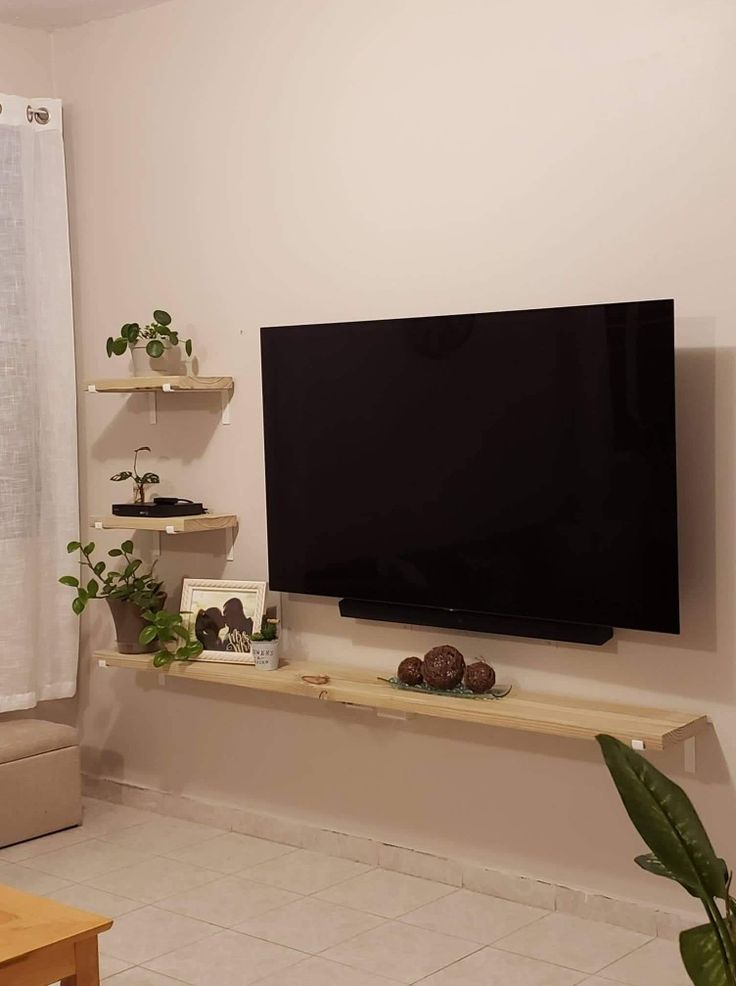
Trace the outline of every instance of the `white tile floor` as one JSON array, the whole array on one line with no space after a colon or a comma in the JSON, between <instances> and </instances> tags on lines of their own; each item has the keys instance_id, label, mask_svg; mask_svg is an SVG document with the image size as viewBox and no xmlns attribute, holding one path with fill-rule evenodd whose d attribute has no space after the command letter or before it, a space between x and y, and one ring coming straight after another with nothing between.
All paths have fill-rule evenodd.
<instances>
[{"instance_id":1,"label":"white tile floor","mask_svg":"<svg viewBox=\"0 0 736 986\"><path fill-rule=\"evenodd\" d=\"M321 854L129 808L86 799L84 826L0 851L0 882L115 918L114 928L101 938L101 971L106 986L326 986L385 986L416 983L437 986L688 986L675 943L654 939L624 929L511 902Z\"/></svg>"}]
</instances>

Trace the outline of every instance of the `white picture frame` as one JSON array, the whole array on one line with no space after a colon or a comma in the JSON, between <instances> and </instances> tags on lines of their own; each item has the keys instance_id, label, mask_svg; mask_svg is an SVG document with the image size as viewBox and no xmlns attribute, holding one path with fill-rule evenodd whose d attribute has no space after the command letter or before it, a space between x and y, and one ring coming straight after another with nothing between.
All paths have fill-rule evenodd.
<instances>
[{"instance_id":1,"label":"white picture frame","mask_svg":"<svg viewBox=\"0 0 736 986\"><path fill-rule=\"evenodd\" d=\"M254 664L254 659L250 651L249 635L261 629L265 609L266 583L258 581L212 580L185 578L183 582L181 609L183 620L192 635L204 645L204 650L195 660L218 663Z\"/></svg>"}]
</instances>

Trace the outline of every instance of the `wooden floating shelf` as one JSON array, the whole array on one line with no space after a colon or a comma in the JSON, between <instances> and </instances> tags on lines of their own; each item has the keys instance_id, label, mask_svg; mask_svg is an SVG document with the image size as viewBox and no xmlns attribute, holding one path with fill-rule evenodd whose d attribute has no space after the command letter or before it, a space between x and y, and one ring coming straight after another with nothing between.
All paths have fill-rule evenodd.
<instances>
[{"instance_id":1,"label":"wooden floating shelf","mask_svg":"<svg viewBox=\"0 0 736 986\"><path fill-rule=\"evenodd\" d=\"M153 375L147 376L92 380L85 385L87 392L108 393L174 392L212 391L211 392L232 390L234 385L232 376L203 377L179 375Z\"/></svg>"},{"instance_id":2,"label":"wooden floating shelf","mask_svg":"<svg viewBox=\"0 0 736 986\"><path fill-rule=\"evenodd\" d=\"M295 661L286 663L276 671L261 671L250 666L218 664L201 661L174 664L164 671L154 668L149 655L124 655L106 649L94 655L104 666L162 673L168 677L236 686L382 710L387 714L411 714L463 721L489 726L592 741L598 733L608 733L636 746L654 750L661 750L690 739L707 727L708 721L704 715L524 693L516 690L502 700L475 700L432 695L395 689L376 678L378 673L354 667ZM328 682L322 684L303 681L303 675L329 677Z\"/></svg>"},{"instance_id":3,"label":"wooden floating shelf","mask_svg":"<svg viewBox=\"0 0 736 986\"><path fill-rule=\"evenodd\" d=\"M171 534L183 534L235 528L238 524L238 515L209 513L205 514L173 517L130 517L111 515L93 518L90 522L91 527L100 529L156 531Z\"/></svg>"}]
</instances>

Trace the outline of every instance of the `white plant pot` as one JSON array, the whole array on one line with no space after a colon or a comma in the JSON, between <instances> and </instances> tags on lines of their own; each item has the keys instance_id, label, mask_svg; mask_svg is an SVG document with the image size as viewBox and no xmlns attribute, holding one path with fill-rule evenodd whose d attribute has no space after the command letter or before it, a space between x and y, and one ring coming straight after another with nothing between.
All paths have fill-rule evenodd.
<instances>
[{"instance_id":1,"label":"white plant pot","mask_svg":"<svg viewBox=\"0 0 736 986\"><path fill-rule=\"evenodd\" d=\"M279 640L263 641L251 640L251 652L254 659L255 667L259 670L276 670L279 665Z\"/></svg>"},{"instance_id":2,"label":"white plant pot","mask_svg":"<svg viewBox=\"0 0 736 986\"><path fill-rule=\"evenodd\" d=\"M144 345L135 345L131 351L134 375L138 377L155 375L178 376L187 375L190 371L190 364L186 362L183 350L180 345L174 347L166 345L163 355L157 358L153 358L148 355Z\"/></svg>"}]
</instances>

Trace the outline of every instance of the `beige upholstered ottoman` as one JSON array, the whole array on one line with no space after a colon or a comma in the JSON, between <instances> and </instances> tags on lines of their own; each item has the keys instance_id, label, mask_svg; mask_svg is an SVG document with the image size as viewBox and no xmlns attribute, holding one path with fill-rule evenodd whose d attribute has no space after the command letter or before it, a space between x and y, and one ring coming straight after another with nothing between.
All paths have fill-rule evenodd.
<instances>
[{"instance_id":1,"label":"beige upholstered ottoman","mask_svg":"<svg viewBox=\"0 0 736 986\"><path fill-rule=\"evenodd\" d=\"M81 822L81 776L77 731L72 727L40 720L0 721L0 846L6 846L76 825Z\"/></svg>"}]
</instances>

